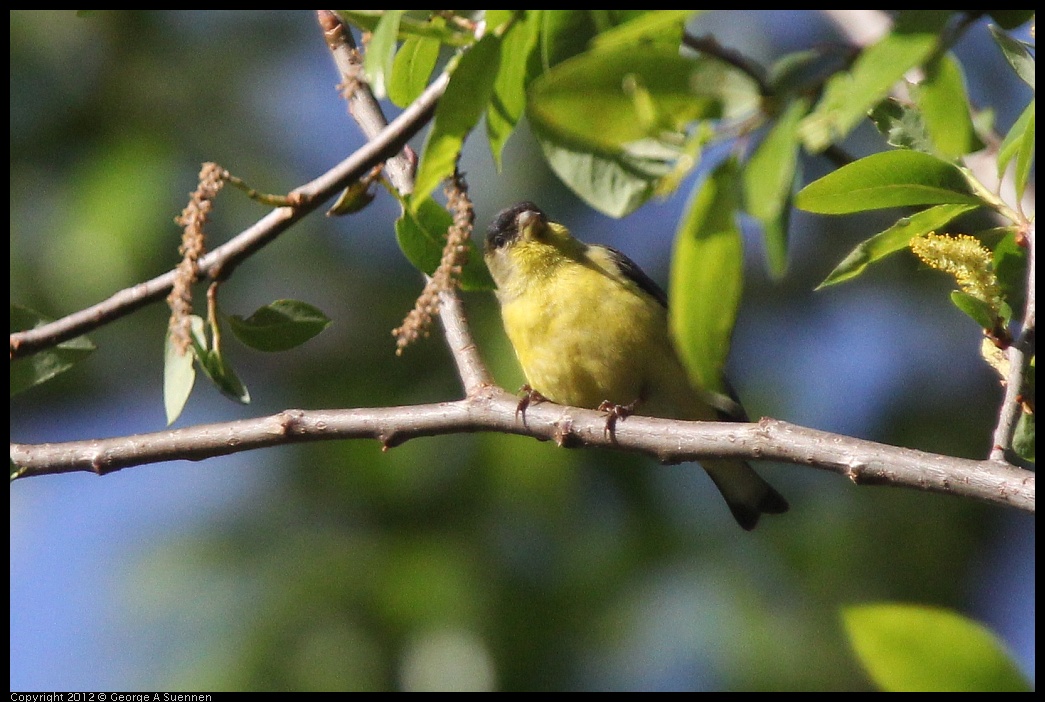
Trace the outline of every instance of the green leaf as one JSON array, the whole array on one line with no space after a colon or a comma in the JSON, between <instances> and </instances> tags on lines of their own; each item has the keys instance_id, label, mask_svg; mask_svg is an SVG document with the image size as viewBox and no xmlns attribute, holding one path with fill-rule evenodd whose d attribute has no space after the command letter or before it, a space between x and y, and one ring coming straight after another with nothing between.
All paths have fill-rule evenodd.
<instances>
[{"instance_id":1,"label":"green leaf","mask_svg":"<svg viewBox=\"0 0 1045 702\"><path fill-rule=\"evenodd\" d=\"M869 111L869 117L889 144L898 148L910 149L927 153L935 153L935 147L930 136L921 111L915 107L892 98L886 98Z\"/></svg>"},{"instance_id":2,"label":"green leaf","mask_svg":"<svg viewBox=\"0 0 1045 702\"><path fill-rule=\"evenodd\" d=\"M759 103L758 92L753 82L732 68L706 58L681 57L677 51L655 46L636 53L632 46L583 53L561 63L530 84L527 116L540 129L594 150L613 153L632 143L650 138L661 138L661 134L650 134L642 120L637 119L634 92L627 87L640 85L653 101L658 115L669 118L668 136L677 139L692 120L744 114L755 110Z\"/></svg>"},{"instance_id":3,"label":"green leaf","mask_svg":"<svg viewBox=\"0 0 1045 702\"><path fill-rule=\"evenodd\" d=\"M910 217L902 218L886 230L860 243L831 273L818 287L818 289L854 278L862 273L867 266L897 251L906 249L911 239L939 229L956 217L977 208L973 205L939 205L922 211Z\"/></svg>"},{"instance_id":4,"label":"green leaf","mask_svg":"<svg viewBox=\"0 0 1045 702\"><path fill-rule=\"evenodd\" d=\"M201 366L204 371L222 393L231 399L242 404L250 404L249 392L226 359L224 355L212 352L207 358L201 361Z\"/></svg>"},{"instance_id":5,"label":"green leaf","mask_svg":"<svg viewBox=\"0 0 1045 702\"><path fill-rule=\"evenodd\" d=\"M592 12L584 10L541 10L540 29L538 43L538 65L535 69L537 73L542 73L564 61L582 52L597 32Z\"/></svg>"},{"instance_id":6,"label":"green leaf","mask_svg":"<svg viewBox=\"0 0 1045 702\"><path fill-rule=\"evenodd\" d=\"M715 127L711 122L703 122L698 124L687 136L684 144L678 148L664 149L662 144L656 144L664 154L665 166L670 165L670 171L663 176L657 179L654 191L654 196L665 199L677 192L686 178L701 165L706 146L719 137ZM668 163L671 159L675 160L673 164ZM630 150L634 150L633 144Z\"/></svg>"},{"instance_id":7,"label":"green leaf","mask_svg":"<svg viewBox=\"0 0 1045 702\"><path fill-rule=\"evenodd\" d=\"M1022 413L1019 418L1013 438L1012 445L1014 451L1022 458L1030 462L1035 462L1035 419L1034 414Z\"/></svg>"},{"instance_id":8,"label":"green leaf","mask_svg":"<svg viewBox=\"0 0 1045 702\"><path fill-rule=\"evenodd\" d=\"M571 190L592 207L611 217L622 217L634 211L652 196L660 179L671 172L671 163L678 154L658 144L645 155L641 154L640 145L633 145L631 149L617 153L600 151L576 144L553 133L545 132L538 124L531 124L532 131L540 146L547 162L556 174Z\"/></svg>"},{"instance_id":9,"label":"green leaf","mask_svg":"<svg viewBox=\"0 0 1045 702\"><path fill-rule=\"evenodd\" d=\"M772 274L779 278L785 273L787 265L787 227L790 211L790 204L798 157L797 126L809 107L808 100L797 100L787 106L761 143L748 160L743 171L745 210L762 224L769 267Z\"/></svg>"},{"instance_id":10,"label":"green leaf","mask_svg":"<svg viewBox=\"0 0 1045 702\"><path fill-rule=\"evenodd\" d=\"M671 46L677 49L681 41L682 31L686 21L698 11L692 10L662 10L658 11L650 11L602 32L593 39L591 45L595 50L630 45L640 42L646 43L652 41Z\"/></svg>"},{"instance_id":11,"label":"green leaf","mask_svg":"<svg viewBox=\"0 0 1045 702\"><path fill-rule=\"evenodd\" d=\"M368 81L375 97L382 99L387 95L386 82L391 76L393 65L393 58L395 51L400 22L405 10L386 10L372 33L364 58L364 66Z\"/></svg>"},{"instance_id":12,"label":"green leaf","mask_svg":"<svg viewBox=\"0 0 1045 702\"><path fill-rule=\"evenodd\" d=\"M1023 197L1030 174L1031 165L1033 161L1035 148L1035 116L1032 110L1027 129L1016 155L1015 182L1017 197Z\"/></svg>"},{"instance_id":13,"label":"green leaf","mask_svg":"<svg viewBox=\"0 0 1045 702\"><path fill-rule=\"evenodd\" d=\"M950 611L929 607L900 604L879 604L846 607L841 611L845 628L857 657L878 686L885 691L1031 691L997 636L980 624Z\"/></svg>"},{"instance_id":14,"label":"green leaf","mask_svg":"<svg viewBox=\"0 0 1045 702\"><path fill-rule=\"evenodd\" d=\"M444 208L429 198L414 207L405 208L395 224L397 240L402 251L414 266L428 275L432 275L440 263L448 229L452 224L452 217ZM494 286L482 258L473 242L468 241L468 261L463 268L460 282L462 290L491 290Z\"/></svg>"},{"instance_id":15,"label":"green leaf","mask_svg":"<svg viewBox=\"0 0 1045 702\"><path fill-rule=\"evenodd\" d=\"M1027 284L1027 249L1016 244L1014 232L1010 232L994 247L992 264L1001 289L1003 298L1013 310L1021 311L1025 303Z\"/></svg>"},{"instance_id":16,"label":"green leaf","mask_svg":"<svg viewBox=\"0 0 1045 702\"><path fill-rule=\"evenodd\" d=\"M528 13L538 14L541 11L513 10L484 10L483 18L486 23L486 32L495 32L504 38L503 28L508 22L519 19L524 19Z\"/></svg>"},{"instance_id":17,"label":"green leaf","mask_svg":"<svg viewBox=\"0 0 1045 702\"><path fill-rule=\"evenodd\" d=\"M432 126L426 138L411 202L416 204L426 199L439 185L442 180L451 175L466 137L485 111L490 100L499 70L501 38L488 34L462 55L453 70L445 92L437 105Z\"/></svg>"},{"instance_id":18,"label":"green leaf","mask_svg":"<svg viewBox=\"0 0 1045 702\"><path fill-rule=\"evenodd\" d=\"M912 151L901 150L877 153L847 165L808 185L797 194L795 204L801 209L822 214L842 214L891 207L944 204L948 203L982 205L987 204L973 194L963 173L954 165L928 154Z\"/></svg>"},{"instance_id":19,"label":"green leaf","mask_svg":"<svg viewBox=\"0 0 1045 702\"><path fill-rule=\"evenodd\" d=\"M624 48L585 53L563 62L531 84L527 111L532 129L553 171L579 196L595 208L611 216L622 217L648 200L672 171L687 142L683 132L692 119L752 108L758 101L757 90L750 80L715 62L679 57L677 51L654 47L638 52Z\"/></svg>"},{"instance_id":20,"label":"green leaf","mask_svg":"<svg viewBox=\"0 0 1045 702\"><path fill-rule=\"evenodd\" d=\"M406 39L394 59L388 84L388 97L395 104L404 108L413 102L426 88L439 56L440 43L435 39L416 37Z\"/></svg>"},{"instance_id":21,"label":"green leaf","mask_svg":"<svg viewBox=\"0 0 1045 702\"><path fill-rule=\"evenodd\" d=\"M1002 51L1006 59L1021 79L1033 90L1035 86L1035 59L1024 44L1012 38L998 28L992 25L987 25L994 39Z\"/></svg>"},{"instance_id":22,"label":"green leaf","mask_svg":"<svg viewBox=\"0 0 1045 702\"><path fill-rule=\"evenodd\" d=\"M976 135L970 112L969 100L961 67L952 54L948 53L938 57L926 66L925 79L918 85L913 87L912 93L920 109L937 155L950 160L983 148L983 144Z\"/></svg>"},{"instance_id":23,"label":"green leaf","mask_svg":"<svg viewBox=\"0 0 1045 702\"><path fill-rule=\"evenodd\" d=\"M335 202L326 212L326 216L343 216L357 213L361 211L372 202L375 196L372 190L373 180L368 177L363 179L355 181L343 190Z\"/></svg>"},{"instance_id":24,"label":"green leaf","mask_svg":"<svg viewBox=\"0 0 1045 702\"><path fill-rule=\"evenodd\" d=\"M670 323L681 357L688 371L704 388L720 392L725 390L722 378L743 286L743 256L741 232L737 224L739 168L731 158L710 173L694 192L675 238L670 279Z\"/></svg>"},{"instance_id":25,"label":"green leaf","mask_svg":"<svg viewBox=\"0 0 1045 702\"><path fill-rule=\"evenodd\" d=\"M170 332L165 335L164 350L164 378L163 391L165 412L168 426L174 423L181 414L194 386L195 378L195 371L194 364L195 354L192 348L187 349L183 355L179 353L172 342ZM202 320L196 316L193 322L198 321L202 332Z\"/></svg>"},{"instance_id":26,"label":"green leaf","mask_svg":"<svg viewBox=\"0 0 1045 702\"><path fill-rule=\"evenodd\" d=\"M431 11L419 10L411 10L402 15L399 24L397 40L405 40L411 37L435 39L443 44L460 47L470 45L475 41L472 32L453 23L432 21ZM336 12L343 20L371 33L376 31L383 17L390 12L402 13L405 11L375 10L337 10Z\"/></svg>"},{"instance_id":27,"label":"green leaf","mask_svg":"<svg viewBox=\"0 0 1045 702\"><path fill-rule=\"evenodd\" d=\"M193 326L193 346L198 364L203 371L219 390L228 397L243 404L249 404L250 398L249 393L219 349L214 348L210 341L214 336L216 330L211 329L209 334L205 332L205 321L193 314L192 318Z\"/></svg>"},{"instance_id":28,"label":"green leaf","mask_svg":"<svg viewBox=\"0 0 1045 702\"><path fill-rule=\"evenodd\" d=\"M1023 459L1033 463L1035 459L1035 414L1024 412L1020 416L1013 436L1012 445L1013 450ZM1035 397L1035 378L1036 360L1032 355L1025 367L1021 392L1024 397Z\"/></svg>"},{"instance_id":29,"label":"green leaf","mask_svg":"<svg viewBox=\"0 0 1045 702\"><path fill-rule=\"evenodd\" d=\"M320 310L304 302L294 300L284 299L275 301L260 308L247 318L236 315L229 316L230 328L237 338L249 347L262 351L271 352L284 351L301 345L325 329L332 322Z\"/></svg>"},{"instance_id":30,"label":"green leaf","mask_svg":"<svg viewBox=\"0 0 1045 702\"><path fill-rule=\"evenodd\" d=\"M999 179L1001 178L1011 160L1018 152L1028 150L1033 153L1035 141L1034 131L1035 119L1035 101L1031 101L1010 129L1000 145L997 158Z\"/></svg>"},{"instance_id":31,"label":"green leaf","mask_svg":"<svg viewBox=\"0 0 1045 702\"><path fill-rule=\"evenodd\" d=\"M10 396L47 381L72 367L95 350L94 344L85 336L79 336L28 356L10 362ZM12 333L42 326L52 320L29 308L11 303L10 308L10 332Z\"/></svg>"},{"instance_id":32,"label":"green leaf","mask_svg":"<svg viewBox=\"0 0 1045 702\"><path fill-rule=\"evenodd\" d=\"M831 144L844 138L866 115L869 109L881 101L910 68L919 65L931 56L937 45L939 33L948 20L950 13L946 11L905 11L888 34L875 44L864 50L849 70L835 74L825 85L822 98L812 113L803 120L800 130L803 140L811 152L819 152Z\"/></svg>"},{"instance_id":33,"label":"green leaf","mask_svg":"<svg viewBox=\"0 0 1045 702\"><path fill-rule=\"evenodd\" d=\"M955 290L951 292L950 296L952 303L984 329L988 331L996 329L999 325L998 315L989 303L962 291Z\"/></svg>"},{"instance_id":34,"label":"green leaf","mask_svg":"<svg viewBox=\"0 0 1045 702\"><path fill-rule=\"evenodd\" d=\"M498 171L502 168L501 156L505 143L514 130L525 109L526 99L525 86L530 57L537 44L538 32L540 25L540 11L527 11L522 19L516 21L504 35L500 55L500 65L494 85L493 92L486 111L486 126L491 152Z\"/></svg>"}]
</instances>

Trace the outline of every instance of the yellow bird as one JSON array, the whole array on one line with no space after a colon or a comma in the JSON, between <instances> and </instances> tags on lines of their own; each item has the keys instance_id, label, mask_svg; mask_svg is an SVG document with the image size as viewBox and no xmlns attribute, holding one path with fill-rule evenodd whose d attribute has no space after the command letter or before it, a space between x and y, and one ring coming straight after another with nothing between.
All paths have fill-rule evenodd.
<instances>
[{"instance_id":1,"label":"yellow bird","mask_svg":"<svg viewBox=\"0 0 1045 702\"><path fill-rule=\"evenodd\" d=\"M688 420L748 421L741 406L730 398L694 386L676 353L669 330L666 293L627 256L609 247L586 244L573 237L565 226L552 221L532 202L521 202L499 213L488 229L484 257L496 286L504 325L531 390L555 403L593 409L610 407L620 415L633 406L643 415ZM701 462L742 528L753 529L762 513L784 513L789 507L785 499L743 460L714 459Z\"/></svg>"}]
</instances>

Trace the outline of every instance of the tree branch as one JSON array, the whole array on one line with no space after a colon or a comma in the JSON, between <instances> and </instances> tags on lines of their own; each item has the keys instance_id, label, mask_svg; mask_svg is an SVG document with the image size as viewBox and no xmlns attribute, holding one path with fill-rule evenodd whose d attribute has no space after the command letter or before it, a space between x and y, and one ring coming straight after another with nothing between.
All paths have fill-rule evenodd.
<instances>
[{"instance_id":1,"label":"tree branch","mask_svg":"<svg viewBox=\"0 0 1045 702\"><path fill-rule=\"evenodd\" d=\"M200 275L215 278L220 274L226 276L243 261L342 189L368 172L374 166L397 154L410 139L427 123L446 87L448 76L442 73L417 100L374 138L336 166L314 180L292 191L290 197L298 203L293 207L277 208L229 241L200 258ZM10 335L10 361L27 356L81 335L131 313L148 304L162 300L171 289L175 275L174 270L124 290L97 304L42 326Z\"/></svg>"},{"instance_id":2,"label":"tree branch","mask_svg":"<svg viewBox=\"0 0 1045 702\"><path fill-rule=\"evenodd\" d=\"M327 410L287 410L275 415L116 438L41 444L11 444L11 460L20 467L14 478L84 471L104 475L127 467L174 460L199 460L272 446L311 441L370 438L379 441L386 450L417 437L488 431L532 436L568 447L602 447L642 453L669 464L717 457L781 461L835 472L861 485L889 485L963 497L1035 512L1035 473L1005 464L950 457L838 435L766 418L756 423L692 422L633 416L618 421L612 434L608 433L605 413L545 403L532 404L520 415L517 397L500 389L489 387L457 402L398 407Z\"/></svg>"}]
</instances>

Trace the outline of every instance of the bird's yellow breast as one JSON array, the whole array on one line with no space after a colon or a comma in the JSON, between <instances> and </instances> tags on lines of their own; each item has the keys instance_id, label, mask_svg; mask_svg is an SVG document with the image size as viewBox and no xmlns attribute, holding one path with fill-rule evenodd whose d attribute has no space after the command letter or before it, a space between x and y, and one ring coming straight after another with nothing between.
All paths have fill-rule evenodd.
<instances>
[{"instance_id":1,"label":"bird's yellow breast","mask_svg":"<svg viewBox=\"0 0 1045 702\"><path fill-rule=\"evenodd\" d=\"M559 268L553 275L530 278L527 288L511 300L502 300L502 314L505 327L530 386L552 401L575 406L594 408L604 401L624 405L643 398L655 369L654 364L675 362L669 347L666 310L655 300L627 282L610 277L595 267L572 262Z\"/></svg>"}]
</instances>

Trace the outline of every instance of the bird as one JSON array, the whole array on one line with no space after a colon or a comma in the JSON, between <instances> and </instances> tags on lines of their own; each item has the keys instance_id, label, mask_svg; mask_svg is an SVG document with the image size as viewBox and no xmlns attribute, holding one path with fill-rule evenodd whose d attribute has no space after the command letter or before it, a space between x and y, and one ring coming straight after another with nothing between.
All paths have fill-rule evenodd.
<instances>
[{"instance_id":1,"label":"bird","mask_svg":"<svg viewBox=\"0 0 1045 702\"><path fill-rule=\"evenodd\" d=\"M667 295L661 287L622 252L606 246L585 243L574 237L567 227L552 220L533 202L522 201L499 212L488 227L483 257L495 284L503 325L527 381L521 407L530 401L548 400L559 404L609 412L608 430L616 419L632 413L675 419L714 421L748 421L746 413L735 398L704 389L691 379L676 351L669 328ZM708 459L700 462L723 496L734 518L744 530L753 530L762 514L786 513L789 503L745 461L737 459Z\"/></svg>"}]
</instances>

